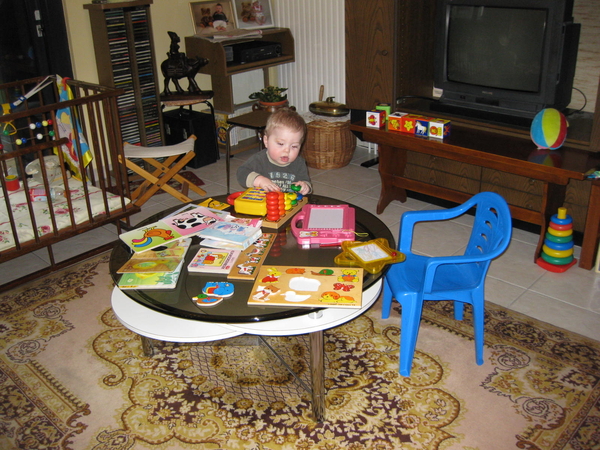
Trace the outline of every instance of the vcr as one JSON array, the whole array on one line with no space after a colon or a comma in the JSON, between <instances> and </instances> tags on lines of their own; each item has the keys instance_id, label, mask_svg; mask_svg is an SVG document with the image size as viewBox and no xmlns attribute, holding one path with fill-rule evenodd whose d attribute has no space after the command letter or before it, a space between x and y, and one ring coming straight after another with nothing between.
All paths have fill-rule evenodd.
<instances>
[{"instance_id":1,"label":"vcr","mask_svg":"<svg viewBox=\"0 0 600 450\"><path fill-rule=\"evenodd\" d=\"M282 48L280 43L267 41L250 41L224 46L226 57L227 64L241 64L273 58L280 57L282 54Z\"/></svg>"}]
</instances>

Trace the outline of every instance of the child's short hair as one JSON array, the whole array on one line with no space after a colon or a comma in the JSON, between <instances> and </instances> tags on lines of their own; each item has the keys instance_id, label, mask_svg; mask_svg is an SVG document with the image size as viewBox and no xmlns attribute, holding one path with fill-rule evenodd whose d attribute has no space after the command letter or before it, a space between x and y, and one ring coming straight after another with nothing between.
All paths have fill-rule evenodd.
<instances>
[{"instance_id":1,"label":"child's short hair","mask_svg":"<svg viewBox=\"0 0 600 450\"><path fill-rule=\"evenodd\" d=\"M302 132L302 143L306 135L307 129L304 119L295 111L286 107L277 110L269 116L266 126L265 133L268 137L276 127L284 127L292 130L295 132Z\"/></svg>"}]
</instances>

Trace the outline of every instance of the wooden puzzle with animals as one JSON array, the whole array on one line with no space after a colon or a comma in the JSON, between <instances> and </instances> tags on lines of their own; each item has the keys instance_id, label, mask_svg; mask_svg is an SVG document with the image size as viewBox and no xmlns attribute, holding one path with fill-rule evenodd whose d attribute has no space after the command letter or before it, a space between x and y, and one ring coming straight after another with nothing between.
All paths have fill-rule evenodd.
<instances>
[{"instance_id":1,"label":"wooden puzzle with animals","mask_svg":"<svg viewBox=\"0 0 600 450\"><path fill-rule=\"evenodd\" d=\"M362 289L364 272L362 268L312 267L278 266L269 265L261 267L248 301L249 305L304 307L362 308Z\"/></svg>"}]
</instances>

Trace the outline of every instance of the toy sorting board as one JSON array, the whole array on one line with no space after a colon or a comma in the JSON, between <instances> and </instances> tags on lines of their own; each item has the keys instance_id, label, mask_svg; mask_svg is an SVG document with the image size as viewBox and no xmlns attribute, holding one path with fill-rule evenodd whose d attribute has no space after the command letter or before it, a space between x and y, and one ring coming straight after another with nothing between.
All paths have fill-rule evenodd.
<instances>
[{"instance_id":1,"label":"toy sorting board","mask_svg":"<svg viewBox=\"0 0 600 450\"><path fill-rule=\"evenodd\" d=\"M290 209L286 211L284 215L276 222L264 219L262 226L264 228L274 229L278 229L282 226L287 223L289 219L293 217L304 206L308 203L308 199L304 196L297 204Z\"/></svg>"},{"instance_id":2,"label":"toy sorting board","mask_svg":"<svg viewBox=\"0 0 600 450\"><path fill-rule=\"evenodd\" d=\"M259 188L249 188L245 191L234 193L228 197L228 202L233 205L236 212L242 214L265 216L262 226L271 229L277 229L281 227L308 202L307 198L303 196L299 201L276 220L269 220L266 216L268 215L267 198L267 192Z\"/></svg>"},{"instance_id":3,"label":"toy sorting board","mask_svg":"<svg viewBox=\"0 0 600 450\"><path fill-rule=\"evenodd\" d=\"M253 280L256 278L257 274L274 242L276 237L276 233L263 233L262 237L258 239L255 243L243 251L241 253L238 257L227 277L230 280Z\"/></svg>"},{"instance_id":4,"label":"toy sorting board","mask_svg":"<svg viewBox=\"0 0 600 450\"><path fill-rule=\"evenodd\" d=\"M298 244L304 247L317 246L330 246L337 245L344 241L353 241L355 237L355 209L347 205L314 205L310 204L303 207L301 212L295 215L292 221L291 231L297 240Z\"/></svg>"},{"instance_id":5,"label":"toy sorting board","mask_svg":"<svg viewBox=\"0 0 600 450\"><path fill-rule=\"evenodd\" d=\"M362 289L364 272L362 268L351 268L274 266L262 266L257 277L248 301L248 305L259 305L297 307L312 307L361 308L362 304Z\"/></svg>"}]
</instances>

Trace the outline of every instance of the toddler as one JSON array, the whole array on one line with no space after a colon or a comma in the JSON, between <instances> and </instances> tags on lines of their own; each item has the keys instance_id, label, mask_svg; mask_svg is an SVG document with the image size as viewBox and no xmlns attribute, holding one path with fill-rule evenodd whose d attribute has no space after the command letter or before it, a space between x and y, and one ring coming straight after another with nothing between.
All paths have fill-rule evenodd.
<instances>
[{"instance_id":1,"label":"toddler","mask_svg":"<svg viewBox=\"0 0 600 450\"><path fill-rule=\"evenodd\" d=\"M266 151L255 154L238 169L237 174L238 183L245 187L256 187L268 191L291 192L291 184L300 186L300 193L306 195L313 191L305 160L299 155L306 133L306 125L303 118L296 112L288 108L282 108L270 115L267 123L263 140Z\"/></svg>"}]
</instances>

